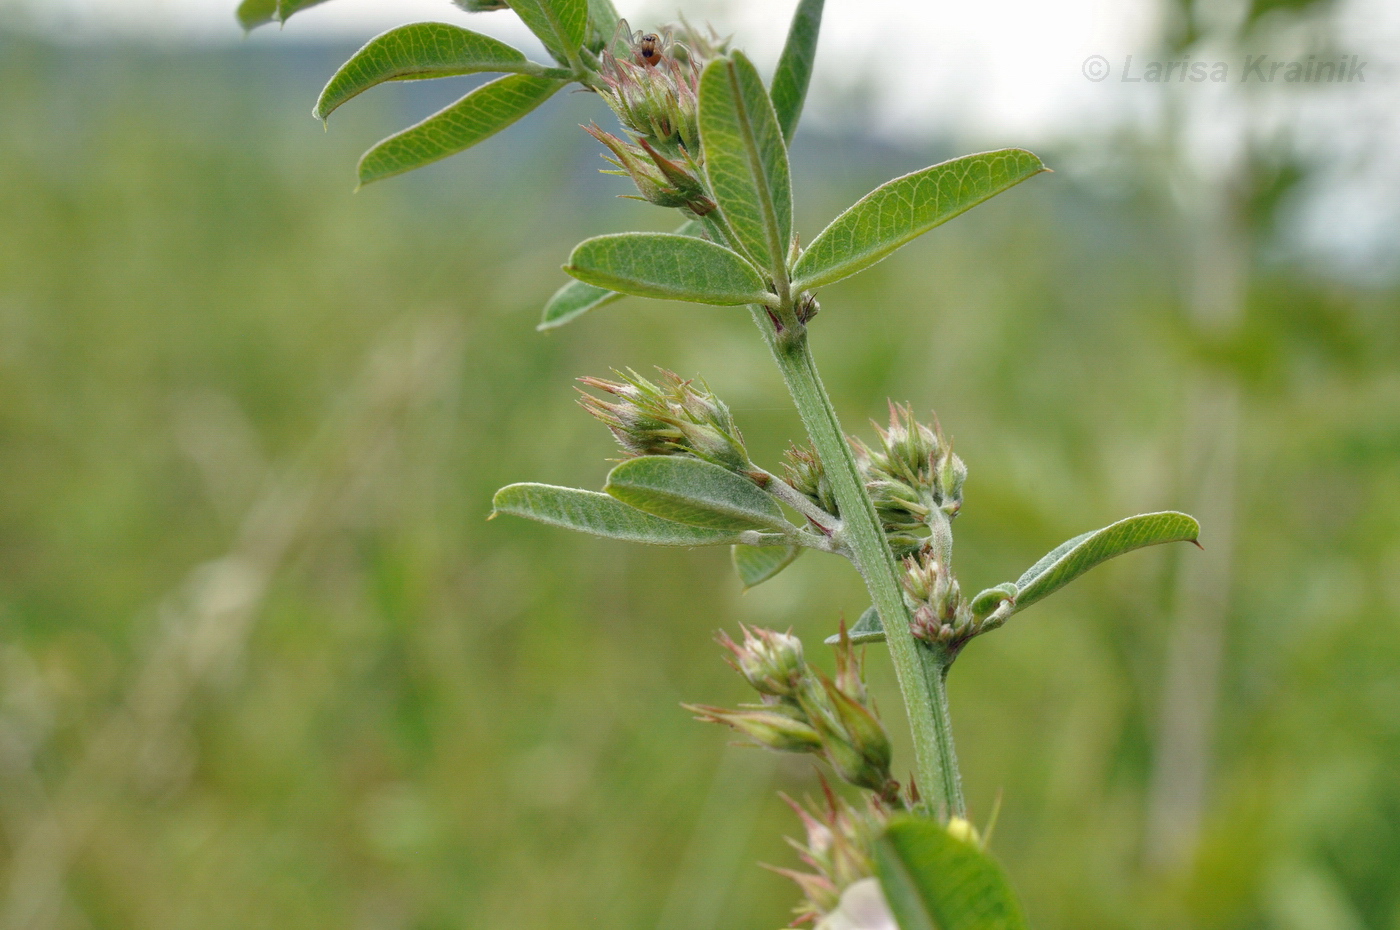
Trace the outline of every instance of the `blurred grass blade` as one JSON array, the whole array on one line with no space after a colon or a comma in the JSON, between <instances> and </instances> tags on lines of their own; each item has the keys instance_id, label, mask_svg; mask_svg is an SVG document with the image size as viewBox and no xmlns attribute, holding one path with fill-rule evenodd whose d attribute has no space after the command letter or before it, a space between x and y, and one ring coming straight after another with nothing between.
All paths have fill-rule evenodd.
<instances>
[{"instance_id":1,"label":"blurred grass blade","mask_svg":"<svg viewBox=\"0 0 1400 930\"><path fill-rule=\"evenodd\" d=\"M957 158L889 181L871 192L837 218L814 239L793 268L794 291L824 286L856 273L876 263L916 237L1046 169L1038 157L1021 149L1009 149Z\"/></svg>"},{"instance_id":2,"label":"blurred grass blade","mask_svg":"<svg viewBox=\"0 0 1400 930\"><path fill-rule=\"evenodd\" d=\"M277 0L243 0L237 8L236 17L241 26L246 30L251 30L261 25L274 21L277 13Z\"/></svg>"},{"instance_id":3,"label":"blurred grass blade","mask_svg":"<svg viewBox=\"0 0 1400 930\"><path fill-rule=\"evenodd\" d=\"M535 329L544 331L562 326L592 309L611 303L624 297L626 295L577 280L573 280L562 286L550 299L545 306L541 321Z\"/></svg>"},{"instance_id":4,"label":"blurred grass blade","mask_svg":"<svg viewBox=\"0 0 1400 930\"><path fill-rule=\"evenodd\" d=\"M455 103L411 127L380 142L363 156L359 165L359 183L363 185L410 171L460 152L504 129L537 107L568 82L558 79L519 74L499 78L476 89Z\"/></svg>"},{"instance_id":5,"label":"blurred grass blade","mask_svg":"<svg viewBox=\"0 0 1400 930\"><path fill-rule=\"evenodd\" d=\"M803 550L798 546L767 546L757 547L740 545L733 547L731 555L737 573L745 589L749 589L777 575L797 558Z\"/></svg>"},{"instance_id":6,"label":"blurred grass blade","mask_svg":"<svg viewBox=\"0 0 1400 930\"><path fill-rule=\"evenodd\" d=\"M742 247L767 271L776 276L784 273L792 226L792 202L788 156L778 121L760 76L746 57L738 51L709 63L702 76L699 98L699 124L707 174L715 200Z\"/></svg>"},{"instance_id":7,"label":"blurred grass blade","mask_svg":"<svg viewBox=\"0 0 1400 930\"><path fill-rule=\"evenodd\" d=\"M613 302L625 295L576 280L564 285L550 298L544 309L541 321L536 327L537 331L545 331L564 325L593 309ZM701 237L704 228L701 222L691 219L676 230L675 234Z\"/></svg>"},{"instance_id":8,"label":"blurred grass blade","mask_svg":"<svg viewBox=\"0 0 1400 930\"><path fill-rule=\"evenodd\" d=\"M847 632L852 643L858 645L869 643L885 642L886 636L882 622L876 609L873 605L864 611L855 624ZM839 633L828 637L825 642L830 645L839 645L840 638Z\"/></svg>"},{"instance_id":9,"label":"blurred grass blade","mask_svg":"<svg viewBox=\"0 0 1400 930\"><path fill-rule=\"evenodd\" d=\"M1016 607L1019 611L1054 592L1097 565L1111 558L1136 549L1158 544L1181 541L1196 542L1200 528L1198 522L1188 515L1176 512L1162 512L1131 517L1099 530L1086 533L1062 543L1025 572L1015 584L1018 589Z\"/></svg>"},{"instance_id":10,"label":"blurred grass blade","mask_svg":"<svg viewBox=\"0 0 1400 930\"><path fill-rule=\"evenodd\" d=\"M589 12L588 0L508 0L510 6L559 63L572 67L586 36Z\"/></svg>"},{"instance_id":11,"label":"blurred grass blade","mask_svg":"<svg viewBox=\"0 0 1400 930\"><path fill-rule=\"evenodd\" d=\"M775 500L751 481L717 465L694 458L679 456L646 456L628 460L616 466L608 476L605 491L625 504L659 517L695 526L734 531L755 530L784 533L796 532Z\"/></svg>"},{"instance_id":12,"label":"blurred grass blade","mask_svg":"<svg viewBox=\"0 0 1400 930\"><path fill-rule=\"evenodd\" d=\"M338 107L368 89L386 81L436 78L484 72L538 73L542 68L527 59L522 52L500 41L458 26L441 23L423 22L395 28L371 40L344 64L327 83L313 111L316 118L324 120Z\"/></svg>"},{"instance_id":13,"label":"blurred grass blade","mask_svg":"<svg viewBox=\"0 0 1400 930\"><path fill-rule=\"evenodd\" d=\"M736 543L737 533L677 523L635 509L604 493L533 483L507 485L496 493L493 500L493 514L505 513L602 537L660 546L697 546Z\"/></svg>"},{"instance_id":14,"label":"blurred grass blade","mask_svg":"<svg viewBox=\"0 0 1400 930\"><path fill-rule=\"evenodd\" d=\"M1027 930L1027 923L1000 866L987 853L972 843L954 837L939 823L923 819L907 818L893 822L875 843L874 856L883 892L901 930Z\"/></svg>"},{"instance_id":15,"label":"blurred grass blade","mask_svg":"<svg viewBox=\"0 0 1400 930\"><path fill-rule=\"evenodd\" d=\"M785 140L790 142L796 129L804 104L814 64L823 11L824 0L801 0L795 12L783 50L773 77L770 95L777 119Z\"/></svg>"},{"instance_id":16,"label":"blurred grass blade","mask_svg":"<svg viewBox=\"0 0 1400 930\"><path fill-rule=\"evenodd\" d=\"M771 302L773 298L756 269L739 254L707 240L674 234L648 233L622 233L591 238L579 244L574 250L563 270L577 279L596 286L638 296L680 300L720 305L736 305Z\"/></svg>"}]
</instances>

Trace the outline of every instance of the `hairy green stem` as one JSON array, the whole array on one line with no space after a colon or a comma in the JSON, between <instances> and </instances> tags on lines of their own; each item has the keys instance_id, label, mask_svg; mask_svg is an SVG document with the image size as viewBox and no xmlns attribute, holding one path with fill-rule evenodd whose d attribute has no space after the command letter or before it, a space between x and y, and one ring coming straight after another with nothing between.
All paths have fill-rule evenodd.
<instances>
[{"instance_id":1,"label":"hairy green stem","mask_svg":"<svg viewBox=\"0 0 1400 930\"><path fill-rule=\"evenodd\" d=\"M754 307L750 310L778 365L827 474L841 512L842 530L882 622L912 731L918 784L934 811L962 817L965 813L944 684L951 657L920 644L910 630L910 617L898 578L896 563L850 447L816 369L805 329L778 331L764 308Z\"/></svg>"}]
</instances>

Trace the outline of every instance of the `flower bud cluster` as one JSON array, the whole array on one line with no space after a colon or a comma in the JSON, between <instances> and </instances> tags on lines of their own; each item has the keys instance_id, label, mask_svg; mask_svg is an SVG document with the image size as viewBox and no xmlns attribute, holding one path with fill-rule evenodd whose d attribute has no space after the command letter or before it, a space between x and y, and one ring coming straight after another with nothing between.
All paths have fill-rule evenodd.
<instances>
[{"instance_id":1,"label":"flower bud cluster","mask_svg":"<svg viewBox=\"0 0 1400 930\"><path fill-rule=\"evenodd\" d=\"M884 728L871 709L860 663L843 628L842 640L837 648L836 677L831 679L806 665L799 639L773 630L744 628L744 641L738 644L722 632L717 639L730 654L729 663L760 693L762 703L742 705L736 710L686 704L702 721L724 723L766 748L782 751L820 754L844 781L871 791L887 803L900 805L899 785L890 775L892 749Z\"/></svg>"},{"instance_id":2,"label":"flower bud cluster","mask_svg":"<svg viewBox=\"0 0 1400 930\"><path fill-rule=\"evenodd\" d=\"M626 195L668 208L684 208L695 217L703 217L715 209L715 204L705 193L705 189L699 178L700 168L688 152L682 152L679 161L666 158L645 138L640 138L640 144L631 144L592 125L583 128L610 149L613 157L604 157L618 168L601 173L630 177L636 186L640 196Z\"/></svg>"},{"instance_id":3,"label":"flower bud cluster","mask_svg":"<svg viewBox=\"0 0 1400 930\"><path fill-rule=\"evenodd\" d=\"M873 843L887 824L888 812L877 800L871 799L865 811L861 811L832 792L823 780L824 804L808 801L806 806L784 797L802 821L806 835L804 841L788 839L811 872L788 869L772 870L796 882L805 897L796 909L794 925L820 920L839 908L843 892L852 885L875 874L872 852Z\"/></svg>"},{"instance_id":4,"label":"flower bud cluster","mask_svg":"<svg viewBox=\"0 0 1400 930\"><path fill-rule=\"evenodd\" d=\"M614 370L619 382L584 376L578 380L584 385L606 393L616 399L610 401L582 391L581 405L607 426L628 456L688 454L738 472L751 473L756 470L749 458L742 436L727 406L702 383L686 380L665 369L659 369L659 383L653 383L629 369L626 374Z\"/></svg>"},{"instance_id":5,"label":"flower bud cluster","mask_svg":"<svg viewBox=\"0 0 1400 930\"><path fill-rule=\"evenodd\" d=\"M868 490L896 554L907 555L922 546L923 531L937 509L950 519L960 511L967 469L937 428L931 428L915 421L910 407L890 404L890 424L887 429L875 428L880 441L873 448L854 438L851 442Z\"/></svg>"},{"instance_id":6,"label":"flower bud cluster","mask_svg":"<svg viewBox=\"0 0 1400 930\"><path fill-rule=\"evenodd\" d=\"M716 207L705 194L698 126L699 78L707 61L722 53L724 44L685 25L680 28L682 42L673 42L673 32L633 34L624 19L612 44L599 55L596 86L631 138L626 141L594 127L586 129L612 151L611 161L619 170L606 173L630 175L639 190L640 198L661 206L683 208L694 216L704 216Z\"/></svg>"},{"instance_id":7,"label":"flower bud cluster","mask_svg":"<svg viewBox=\"0 0 1400 930\"><path fill-rule=\"evenodd\" d=\"M931 547L925 547L918 554L905 558L901 580L906 598L912 610L911 630L916 637L927 642L956 647L973 635L974 618L970 607L961 594L958 582L949 568L938 559Z\"/></svg>"},{"instance_id":8,"label":"flower bud cluster","mask_svg":"<svg viewBox=\"0 0 1400 930\"><path fill-rule=\"evenodd\" d=\"M801 447L793 445L785 453L783 463L784 478L788 484L825 512L839 517L839 510L834 493L822 462L814 448L809 445Z\"/></svg>"}]
</instances>

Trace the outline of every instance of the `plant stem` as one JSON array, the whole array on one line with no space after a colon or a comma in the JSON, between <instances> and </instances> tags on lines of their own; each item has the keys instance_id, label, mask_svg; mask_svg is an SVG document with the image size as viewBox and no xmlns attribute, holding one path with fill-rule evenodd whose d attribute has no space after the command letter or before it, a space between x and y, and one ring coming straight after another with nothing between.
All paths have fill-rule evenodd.
<instances>
[{"instance_id":1,"label":"plant stem","mask_svg":"<svg viewBox=\"0 0 1400 930\"><path fill-rule=\"evenodd\" d=\"M912 731L918 783L933 811L963 817L965 813L944 684L950 657L915 640L910 628L910 618L898 578L896 563L841 426L816 370L805 328L778 333L764 308L754 307L750 310L780 369L800 415L826 471L840 509L844 535L882 622Z\"/></svg>"}]
</instances>

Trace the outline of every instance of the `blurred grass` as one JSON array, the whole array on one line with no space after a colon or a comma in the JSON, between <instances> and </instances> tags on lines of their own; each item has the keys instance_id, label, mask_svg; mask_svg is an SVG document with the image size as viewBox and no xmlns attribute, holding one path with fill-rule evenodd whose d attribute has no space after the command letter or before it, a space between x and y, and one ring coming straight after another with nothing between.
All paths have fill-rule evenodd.
<instances>
[{"instance_id":1,"label":"blurred grass","mask_svg":"<svg viewBox=\"0 0 1400 930\"><path fill-rule=\"evenodd\" d=\"M769 464L800 428L747 320L729 310L627 301L546 337L532 329L571 243L589 233L669 223L661 212L619 200L576 123L604 116L591 98L570 94L472 154L351 196L354 159L367 140L431 106L437 90L393 88L368 96L321 135L306 112L342 50L60 48L0 34L0 839L9 925L71 927L605 927L762 927L783 924L791 889L752 862L792 863L779 837L797 826L772 792L814 790L807 765L753 761L686 717L678 701L734 702L743 695L709 636L740 621L795 628L811 643L865 607L855 573L811 557L743 597L721 551L653 553L487 516L491 491L515 479L599 486L612 447L570 398L575 375L656 364L708 378ZM1400 326L1396 289L1340 285L1284 263L1256 267L1243 329L1227 346L1201 346L1182 325L1184 230L1141 177L1098 193L1071 169L986 205L859 278L828 289L814 335L828 385L852 431L894 397L937 412L973 471L957 547L961 577L973 590L1014 575L1060 539L1134 511L1177 507L1182 380L1200 368L1224 370L1244 384L1237 565L1211 811L1200 861L1186 874L1150 874L1139 857L1174 561L1208 552L1146 552L1106 567L968 651L951 683L970 802L981 820L1005 791L996 845L1039 928L1400 928ZM806 235L876 182L953 152L888 150L875 140L799 138L796 172ZM890 672L875 650L870 665L887 719L905 751Z\"/></svg>"}]
</instances>

